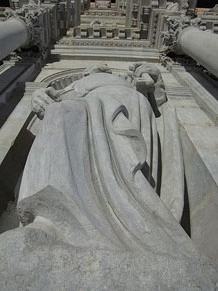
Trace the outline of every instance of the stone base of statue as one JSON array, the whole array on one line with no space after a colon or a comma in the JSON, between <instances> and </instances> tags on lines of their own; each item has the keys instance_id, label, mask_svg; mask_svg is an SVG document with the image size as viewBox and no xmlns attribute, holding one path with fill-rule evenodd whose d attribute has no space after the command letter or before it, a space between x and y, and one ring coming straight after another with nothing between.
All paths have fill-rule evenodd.
<instances>
[{"instance_id":1,"label":"stone base of statue","mask_svg":"<svg viewBox=\"0 0 218 291\"><path fill-rule=\"evenodd\" d=\"M143 251L111 250L106 250L103 248L93 248L75 247L67 243L63 243L60 239L55 237L53 226L40 219L34 225L4 233L1 237L0 254L1 258L0 273L1 291L16 290L16 291L31 290L110 290L200 290L216 290L216 282L217 276L211 265L204 260L197 257L178 253L176 256L159 252L154 252L148 249Z\"/></svg>"}]
</instances>

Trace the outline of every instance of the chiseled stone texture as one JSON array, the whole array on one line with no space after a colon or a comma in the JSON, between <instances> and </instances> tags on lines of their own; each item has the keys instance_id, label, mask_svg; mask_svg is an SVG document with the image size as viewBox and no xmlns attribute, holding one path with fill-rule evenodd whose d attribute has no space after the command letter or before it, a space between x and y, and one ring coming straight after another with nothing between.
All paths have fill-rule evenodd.
<instances>
[{"instance_id":1,"label":"chiseled stone texture","mask_svg":"<svg viewBox=\"0 0 218 291\"><path fill-rule=\"evenodd\" d=\"M189 259L182 256L176 257L164 254L147 251L140 253L135 253L116 251L108 251L101 249L91 250L80 248L76 248L68 244L64 244L56 240L50 235L41 230L28 227L23 232L19 229L4 233L1 237L0 254L1 259L0 270L1 291L5 291L14 290L18 291L29 290L59 290L126 290L192 290L216 290L216 279L217 277L212 268L201 259Z\"/></svg>"},{"instance_id":2,"label":"chiseled stone texture","mask_svg":"<svg viewBox=\"0 0 218 291\"><path fill-rule=\"evenodd\" d=\"M104 65L91 75L89 71L83 72L85 77L59 92L49 88L37 91L33 100L33 109L43 121L28 157L21 184L18 205L18 215L24 227L4 233L1 237L0 255L2 260L0 271L1 290L175 290L215 290L218 277L212 265L199 252L191 240L179 224L183 203L182 190L183 172L176 114L166 103L163 107L163 124L160 142L171 152L170 167L175 171L169 176L177 175L177 189L180 184L181 192L176 191L167 172L167 167L163 173L163 182L173 185L171 191L163 187L159 197L155 191L158 186L158 138L155 116L149 103L143 95L135 90L134 86L118 76L102 73L103 69L110 71ZM157 77L159 73L155 68L144 65L138 69L140 76L145 72ZM166 145L171 139L172 147ZM168 128L171 132L166 134Z\"/></svg>"}]
</instances>

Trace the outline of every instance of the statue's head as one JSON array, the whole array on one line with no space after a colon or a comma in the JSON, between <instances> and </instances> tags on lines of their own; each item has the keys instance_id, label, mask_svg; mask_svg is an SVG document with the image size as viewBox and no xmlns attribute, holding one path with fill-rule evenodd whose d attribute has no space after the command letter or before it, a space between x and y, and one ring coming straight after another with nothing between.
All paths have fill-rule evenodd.
<instances>
[{"instance_id":1,"label":"statue's head","mask_svg":"<svg viewBox=\"0 0 218 291\"><path fill-rule=\"evenodd\" d=\"M112 71L108 66L107 64L100 63L102 64L93 65L84 70L84 71L82 75L83 77L96 73L105 73L112 74Z\"/></svg>"}]
</instances>

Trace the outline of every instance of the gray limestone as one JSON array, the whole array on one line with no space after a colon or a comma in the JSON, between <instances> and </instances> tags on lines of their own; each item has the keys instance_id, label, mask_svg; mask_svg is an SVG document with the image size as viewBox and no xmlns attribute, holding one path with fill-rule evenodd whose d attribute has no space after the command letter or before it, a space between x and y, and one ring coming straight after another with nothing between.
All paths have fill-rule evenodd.
<instances>
[{"instance_id":1,"label":"gray limestone","mask_svg":"<svg viewBox=\"0 0 218 291\"><path fill-rule=\"evenodd\" d=\"M207 290L217 290L218 234L217 222L218 218L218 161L217 101L184 68L165 55L160 57L167 69L160 65L154 66L152 62L158 63L164 41L166 51L174 50L178 44L182 51L217 76L217 17L215 9L199 18L191 19L197 1L136 0L120 1L96 1L96 7L88 1L75 0L53 1L12 1L11 6L21 9L7 11L8 20L0 24L0 60L16 49L24 46L28 49L15 51L9 61L0 66L0 90L1 112L5 114L7 106L15 109L4 120L0 133L0 211L7 210L2 214L0 225L0 258L0 289L4 291L19 290ZM23 99L17 85L25 89ZM44 62L51 51L50 59ZM33 80L38 73L36 81L24 83ZM45 64L40 74L41 64ZM10 101L14 93L17 97Z\"/></svg>"},{"instance_id":2,"label":"gray limestone","mask_svg":"<svg viewBox=\"0 0 218 291\"><path fill-rule=\"evenodd\" d=\"M104 65L92 67L85 71L82 78L59 91L50 88L37 90L33 95L32 106L39 118L43 120L28 157L21 183L18 205L18 215L23 227L4 233L1 237L0 253L2 258L1 285L2 290L24 289L35 290L146 290L167 290L176 288L180 290L194 290L200 286L202 290L215 290L217 276L212 266L200 253L179 224L183 207L183 169L181 149L175 111L166 103L161 108L163 119L162 126L160 130L163 171L161 186L159 181L160 169L160 146L156 124L156 119L147 98L135 89L135 79L142 77L146 72L154 81L154 99L161 86L160 73L154 66L139 63L132 66L129 81L111 73L110 69ZM157 193L160 186L160 198Z\"/></svg>"},{"instance_id":3,"label":"gray limestone","mask_svg":"<svg viewBox=\"0 0 218 291\"><path fill-rule=\"evenodd\" d=\"M184 165L188 196L190 216L191 232L191 237L194 242L199 248L205 254L214 262L218 262L218 245L217 241L218 233L217 225L218 201L218 162L218 157L217 153L218 145L218 134L216 114L216 108L217 104L215 99L188 73L181 67L175 66L171 69L175 77L168 72L163 72L162 74L166 90L168 101L176 110L179 123L183 154ZM186 89L188 83L190 87L189 95L187 91L181 89L185 86ZM179 80L183 85L179 84ZM206 91L207 94L203 95ZM200 104L201 108L197 105Z\"/></svg>"},{"instance_id":4,"label":"gray limestone","mask_svg":"<svg viewBox=\"0 0 218 291\"><path fill-rule=\"evenodd\" d=\"M10 18L10 19L4 22L0 21L0 41L1 45L0 50L0 61L4 58L10 53L24 45L28 43L29 34L28 29L26 25L22 20L14 18Z\"/></svg>"},{"instance_id":5,"label":"gray limestone","mask_svg":"<svg viewBox=\"0 0 218 291\"><path fill-rule=\"evenodd\" d=\"M197 62L206 68L209 72L213 73L218 78L218 64L217 60L218 40L218 36L213 33L209 31L204 32L197 28L193 27L188 27L181 32L178 39L178 45L182 52L190 56Z\"/></svg>"},{"instance_id":6,"label":"gray limestone","mask_svg":"<svg viewBox=\"0 0 218 291\"><path fill-rule=\"evenodd\" d=\"M216 290L216 281L217 277L210 265L203 260L196 258L191 259L186 256L173 256L147 250L140 252L119 251L99 249L95 250L85 249L80 247L76 248L69 244L64 244L55 238L53 234L46 232L41 228L40 223L44 222L39 220L29 227L23 229L19 229L4 233L1 237L0 253L1 257L0 272L1 290L4 291L14 290L18 291L29 290L70 290L160 290L182 290L186 291L201 290ZM59 192L53 191L54 196ZM47 189L49 193L51 189Z\"/></svg>"}]
</instances>

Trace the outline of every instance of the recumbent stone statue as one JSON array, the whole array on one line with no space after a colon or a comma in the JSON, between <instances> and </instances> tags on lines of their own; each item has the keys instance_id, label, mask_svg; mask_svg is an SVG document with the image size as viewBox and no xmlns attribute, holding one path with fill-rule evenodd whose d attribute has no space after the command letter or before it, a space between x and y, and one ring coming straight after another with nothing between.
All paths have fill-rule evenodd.
<instances>
[{"instance_id":1,"label":"recumbent stone statue","mask_svg":"<svg viewBox=\"0 0 218 291\"><path fill-rule=\"evenodd\" d=\"M145 95L136 90L136 83L139 78L148 76L154 82L153 96L161 105L165 100L164 89L160 72L155 66L144 63L133 64L127 78L112 74L110 69L105 65L93 67L85 71L82 78L60 91L56 91L52 88L36 91L33 97L33 109L42 121L28 158L23 175L18 204L18 213L23 226L1 235L1 252L2 263L0 267L2 290L165 290L176 288L183 290L194 290L200 286L204 290L214 290L216 283L215 274L209 263L200 255L191 240L179 224L183 210L184 177L181 148L175 111L166 103L159 106L160 117L156 118L151 106Z\"/></svg>"}]
</instances>

